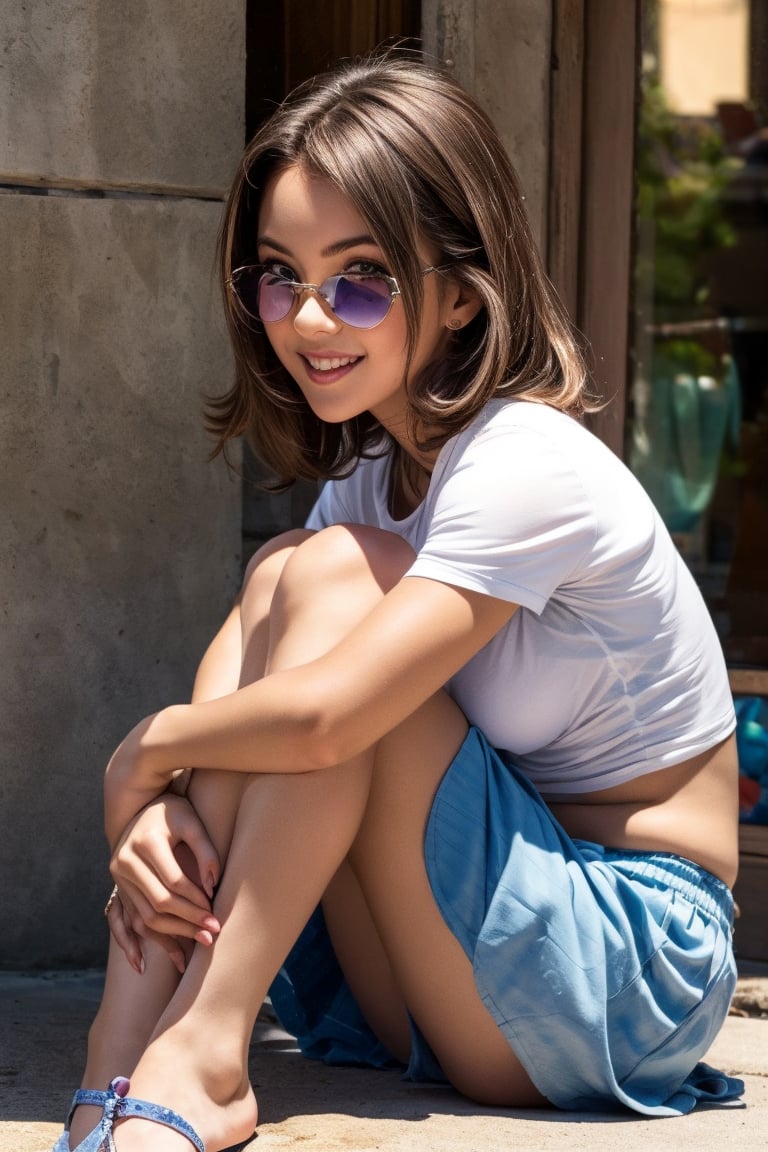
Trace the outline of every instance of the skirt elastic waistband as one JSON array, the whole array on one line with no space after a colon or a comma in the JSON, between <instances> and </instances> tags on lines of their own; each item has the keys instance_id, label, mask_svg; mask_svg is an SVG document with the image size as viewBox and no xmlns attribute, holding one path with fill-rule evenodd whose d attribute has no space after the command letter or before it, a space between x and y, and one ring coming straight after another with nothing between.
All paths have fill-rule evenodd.
<instances>
[{"instance_id":1,"label":"skirt elastic waistband","mask_svg":"<svg viewBox=\"0 0 768 1152\"><path fill-rule=\"evenodd\" d=\"M600 858L624 873L660 886L671 888L709 915L717 916L727 928L732 929L734 916L733 896L728 886L720 879L694 862L672 853L658 852L629 852L617 849L605 849Z\"/></svg>"}]
</instances>

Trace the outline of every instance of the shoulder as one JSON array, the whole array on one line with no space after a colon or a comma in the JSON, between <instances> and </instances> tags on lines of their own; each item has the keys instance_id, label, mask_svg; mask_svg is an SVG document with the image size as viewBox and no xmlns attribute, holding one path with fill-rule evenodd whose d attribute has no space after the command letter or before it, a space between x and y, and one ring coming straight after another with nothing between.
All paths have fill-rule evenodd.
<instances>
[{"instance_id":1,"label":"shoulder","mask_svg":"<svg viewBox=\"0 0 768 1152\"><path fill-rule=\"evenodd\" d=\"M605 451L599 442L570 416L540 404L523 401L506 401L489 404L474 422L447 445L440 456L434 477L435 497L474 503L492 513L514 506L517 514L537 518L566 513L566 506L574 513L574 501L581 515L590 499L586 490L594 488L588 476L595 469L590 457Z\"/></svg>"},{"instance_id":2,"label":"shoulder","mask_svg":"<svg viewBox=\"0 0 768 1152\"><path fill-rule=\"evenodd\" d=\"M430 559L430 574L448 570L448 561L471 569L477 584L484 569L488 574L487 586L506 584L507 595L538 612L557 587L611 582L610 572L643 564L653 544L665 535L647 494L620 459L576 419L549 407L528 401L493 403L441 452L428 498L428 525L420 555Z\"/></svg>"},{"instance_id":3,"label":"shoulder","mask_svg":"<svg viewBox=\"0 0 768 1152\"><path fill-rule=\"evenodd\" d=\"M491 401L467 428L455 439L465 448L490 444L495 441L507 439L521 449L527 445L534 449L547 445L554 451L567 455L601 453L605 446L576 418L546 404L522 399L506 399Z\"/></svg>"},{"instance_id":4,"label":"shoulder","mask_svg":"<svg viewBox=\"0 0 768 1152\"><path fill-rule=\"evenodd\" d=\"M324 484L317 501L307 521L306 527L320 529L335 523L344 522L379 525L386 515L389 455L360 459L351 473L341 478L329 480Z\"/></svg>"},{"instance_id":5,"label":"shoulder","mask_svg":"<svg viewBox=\"0 0 768 1152\"><path fill-rule=\"evenodd\" d=\"M557 457L572 461L577 471L579 462L608 451L595 436L573 417L544 404L524 400L510 399L490 402L468 426L445 446L438 460L445 470L452 470L468 457L480 462L484 459L507 457L509 468L514 468L521 460L538 462L536 471L544 471Z\"/></svg>"},{"instance_id":6,"label":"shoulder","mask_svg":"<svg viewBox=\"0 0 768 1152\"><path fill-rule=\"evenodd\" d=\"M578 454L575 449L564 450L558 442L561 424L567 438L571 427L580 430L572 418L537 404L508 401L491 405L441 453L429 493L428 526L413 572L474 588L540 611L558 584L575 577L596 545L597 521L594 503L571 459Z\"/></svg>"},{"instance_id":7,"label":"shoulder","mask_svg":"<svg viewBox=\"0 0 768 1152\"><path fill-rule=\"evenodd\" d=\"M644 536L656 530L654 508L642 485L618 456L577 419L545 404L522 400L492 401L462 433L449 443L439 459L435 479L444 496L464 490L476 499L497 507L515 497L516 512L533 523L540 519L562 521L572 518L593 520L594 525L612 533L632 515L637 529Z\"/></svg>"}]
</instances>

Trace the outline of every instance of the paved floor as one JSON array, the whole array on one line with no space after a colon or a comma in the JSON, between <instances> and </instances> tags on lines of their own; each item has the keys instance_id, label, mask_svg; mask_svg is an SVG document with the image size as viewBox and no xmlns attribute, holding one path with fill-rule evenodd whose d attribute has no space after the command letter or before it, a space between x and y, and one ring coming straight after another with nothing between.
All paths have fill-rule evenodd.
<instances>
[{"instance_id":1,"label":"paved floor","mask_svg":"<svg viewBox=\"0 0 768 1152\"><path fill-rule=\"evenodd\" d=\"M757 969L741 981L736 1005L745 1015L729 1017L709 1056L710 1062L746 1079L746 1106L726 1109L701 1109L679 1120L648 1120L629 1113L613 1116L547 1111L511 1112L479 1108L445 1088L403 1083L398 1074L328 1068L302 1059L287 1034L263 1021L257 1028L251 1052L251 1077L261 1107L258 1152L379 1152L499 1152L503 1150L647 1152L722 1152L725 1148L740 1152L768 1149L768 971ZM0 1152L50 1152L80 1073L87 1028L100 995L100 973L0 974Z\"/></svg>"}]
</instances>

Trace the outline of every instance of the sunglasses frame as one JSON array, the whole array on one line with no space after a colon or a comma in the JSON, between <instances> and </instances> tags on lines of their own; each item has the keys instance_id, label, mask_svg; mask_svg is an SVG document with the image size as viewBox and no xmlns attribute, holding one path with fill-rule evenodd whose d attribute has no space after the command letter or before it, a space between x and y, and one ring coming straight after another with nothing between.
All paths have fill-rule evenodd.
<instances>
[{"instance_id":1,"label":"sunglasses frame","mask_svg":"<svg viewBox=\"0 0 768 1152\"><path fill-rule=\"evenodd\" d=\"M270 272L259 264L240 266L234 270L226 282L235 294L241 306L248 316L264 324L281 322L289 316L300 296L305 292L312 292L323 301L330 311L339 321L352 327L367 331L379 325L389 315L394 301L401 293L397 280L385 273L370 274L354 273L343 273L329 277L321 284L317 284L293 281ZM357 325L339 316L324 289L330 284L335 282L333 290L335 297L335 288L339 281L360 282L374 279L384 281L389 289L389 303L383 315L372 324L367 326ZM291 304L284 315L274 320L266 320L246 306L242 298L237 292L237 281L241 274L247 272L259 273L257 284L257 297L264 278L268 276L281 281L282 285L290 287L293 299Z\"/></svg>"}]
</instances>

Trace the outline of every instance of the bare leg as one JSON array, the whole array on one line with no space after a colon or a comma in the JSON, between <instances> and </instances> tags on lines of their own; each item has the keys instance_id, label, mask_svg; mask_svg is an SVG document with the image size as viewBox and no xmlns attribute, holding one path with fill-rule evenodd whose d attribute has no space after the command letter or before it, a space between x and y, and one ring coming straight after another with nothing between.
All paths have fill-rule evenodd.
<instances>
[{"instance_id":1,"label":"bare leg","mask_svg":"<svg viewBox=\"0 0 768 1152\"><path fill-rule=\"evenodd\" d=\"M478 1102L498 1106L546 1106L546 1100L539 1094L480 999L468 957L447 926L435 902L426 871L423 847L425 830L434 795L447 768L467 733L466 720L448 697L438 693L421 711L379 743L366 815L350 857L390 961L398 988L454 1088Z\"/></svg>"},{"instance_id":2,"label":"bare leg","mask_svg":"<svg viewBox=\"0 0 768 1152\"><path fill-rule=\"evenodd\" d=\"M407 1064L410 1055L411 1037L407 1006L365 896L348 857L343 863L323 895L322 905L324 918L336 956L354 997L371 1029L392 1055Z\"/></svg>"},{"instance_id":3,"label":"bare leg","mask_svg":"<svg viewBox=\"0 0 768 1152\"><path fill-rule=\"evenodd\" d=\"M130 1075L148 1043L158 1021L178 985L179 975L164 949L150 939L144 942L145 971L141 976L131 967L122 951L110 940L105 986L100 1007L89 1033L88 1052L82 1086L102 1090L116 1074ZM283 567L294 547L308 536L303 532L292 532L269 543L253 558L245 580L249 583L248 660L250 677L263 676L268 644L268 619L273 591ZM194 773L187 795L201 817L223 863L226 858L245 779L240 773ZM226 694L238 688L244 663L240 599L206 652L196 676L192 699L199 701ZM81 1106L74 1115L69 1142L74 1149L97 1122L101 1113L96 1108Z\"/></svg>"},{"instance_id":4,"label":"bare leg","mask_svg":"<svg viewBox=\"0 0 768 1152\"><path fill-rule=\"evenodd\" d=\"M377 746L348 763L319 773L250 776L242 795L226 870L214 906L223 928L213 949L198 948L134 1073L132 1092L178 1110L200 1133L211 1152L247 1135L256 1114L247 1079L247 1048L255 1016L278 967L348 852L388 957L384 969L395 973L396 989L416 1017L456 1086L488 1102L512 1104L542 1102L480 1001L468 961L434 905L421 857L424 826L434 791L466 732L466 722L452 703L440 693ZM408 564L404 545L361 533L362 541L339 547L339 534L302 546L286 566L271 612L272 638L268 671L314 658L366 613ZM189 1142L175 1133L134 1119L118 1126L115 1142L120 1152L151 1148L156 1152L186 1152ZM400 882L393 882L392 862L399 860ZM366 974L356 970L352 975L362 987ZM401 898L411 884L415 895Z\"/></svg>"},{"instance_id":5,"label":"bare leg","mask_svg":"<svg viewBox=\"0 0 768 1152\"><path fill-rule=\"evenodd\" d=\"M428 815L440 781L467 734L467 720L446 694L438 693L400 726L380 741L374 751L370 791L363 820L348 858L325 893L324 910L337 953L356 997L375 1032L396 1055L407 1056L405 1006L417 1021L454 1086L478 1101L494 1104L540 1105L546 1103L537 1091L479 998L469 960L445 923L432 895L424 861L423 844ZM360 546L363 562L344 567L344 540L337 558L329 545L329 565L338 564L345 576L323 581L329 601L316 619L317 604L307 599L291 600L290 588L299 592L313 573L323 573L321 550L326 542L319 537L297 552L284 576L289 592L280 589L275 601L275 617L286 602L292 610L283 621L278 653L298 664L303 638L321 623L342 630L357 582L370 591L371 603L394 582L398 566L408 567L412 556L402 541L365 529L352 532L353 548ZM333 601L333 590L341 586L343 592Z\"/></svg>"}]
</instances>

